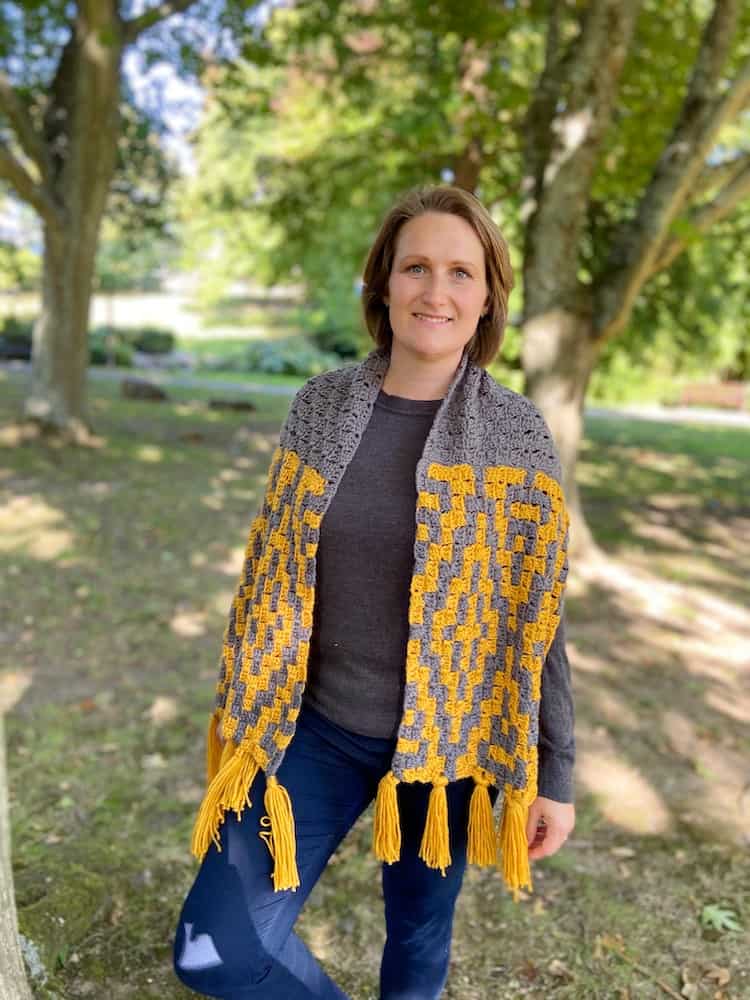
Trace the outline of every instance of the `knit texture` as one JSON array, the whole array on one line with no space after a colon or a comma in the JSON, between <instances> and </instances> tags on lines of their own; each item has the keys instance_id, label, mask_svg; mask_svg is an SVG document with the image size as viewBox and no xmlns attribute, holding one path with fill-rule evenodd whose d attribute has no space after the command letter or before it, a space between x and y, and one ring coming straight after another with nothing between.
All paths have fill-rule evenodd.
<instances>
[{"instance_id":1,"label":"knit texture","mask_svg":"<svg viewBox=\"0 0 750 1000\"><path fill-rule=\"evenodd\" d=\"M428 865L443 871L450 864L445 807L445 783L470 776L476 782L469 833L469 860L500 866L511 890L532 886L524 833L528 807L537 794L539 711L542 666L557 629L567 572L568 516L563 498L559 461L548 429L538 409L527 399L498 384L464 354L435 416L416 470L416 533L409 605L403 713L390 772L381 783L375 807L375 851L385 862L397 861L400 842L395 784L400 781L433 784L420 854ZM207 749L208 787L193 834L193 852L201 858L213 840L219 846L218 829L228 808L240 814L250 803L248 789L258 769L274 777L293 736L305 685L315 597L315 564L321 521L367 425L390 360L387 350L373 350L362 362L311 378L295 396L273 456L263 503L250 529L243 568L229 615ZM277 782L270 797L268 842L275 861L275 888L296 888L293 807ZM501 788L502 818L496 827L488 821L488 783ZM214 732L218 723L226 743L222 751Z\"/></svg>"}]
</instances>

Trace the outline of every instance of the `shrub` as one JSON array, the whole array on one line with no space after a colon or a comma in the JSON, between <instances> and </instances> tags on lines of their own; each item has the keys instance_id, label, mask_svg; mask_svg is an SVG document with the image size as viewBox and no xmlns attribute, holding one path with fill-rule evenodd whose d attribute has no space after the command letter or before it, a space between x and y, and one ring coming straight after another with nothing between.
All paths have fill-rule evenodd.
<instances>
[{"instance_id":1,"label":"shrub","mask_svg":"<svg viewBox=\"0 0 750 1000\"><path fill-rule=\"evenodd\" d=\"M248 373L277 374L286 374L307 377L340 366L341 358L336 354L321 351L304 337L289 337L284 339L270 340L256 340L238 347L236 351L217 358L205 357L200 366L205 369Z\"/></svg>"},{"instance_id":2,"label":"shrub","mask_svg":"<svg viewBox=\"0 0 750 1000\"><path fill-rule=\"evenodd\" d=\"M89 360L91 365L103 365L111 363L124 367L132 367L133 353L133 347L122 337L122 331L117 328L103 326L95 329L89 335Z\"/></svg>"},{"instance_id":3,"label":"shrub","mask_svg":"<svg viewBox=\"0 0 750 1000\"><path fill-rule=\"evenodd\" d=\"M175 348L176 340L174 334L167 329L154 327L141 327L128 332L127 339L134 349L149 354L166 354L172 352Z\"/></svg>"},{"instance_id":4,"label":"shrub","mask_svg":"<svg viewBox=\"0 0 750 1000\"><path fill-rule=\"evenodd\" d=\"M369 344L368 350L374 348L374 343L356 330L344 327L325 326L323 328L311 331L309 336L311 341L323 352L334 353L342 358L357 358L365 344Z\"/></svg>"},{"instance_id":5,"label":"shrub","mask_svg":"<svg viewBox=\"0 0 750 1000\"><path fill-rule=\"evenodd\" d=\"M273 341L255 341L247 345L245 352L245 370L266 373L273 373L303 376L311 376L339 366L341 358L335 353L322 351L303 337L291 337Z\"/></svg>"},{"instance_id":6,"label":"shrub","mask_svg":"<svg viewBox=\"0 0 750 1000\"><path fill-rule=\"evenodd\" d=\"M35 319L31 317L20 317L10 314L2 323L0 327L0 358L7 360L29 360L31 356L32 342L32 333Z\"/></svg>"}]
</instances>

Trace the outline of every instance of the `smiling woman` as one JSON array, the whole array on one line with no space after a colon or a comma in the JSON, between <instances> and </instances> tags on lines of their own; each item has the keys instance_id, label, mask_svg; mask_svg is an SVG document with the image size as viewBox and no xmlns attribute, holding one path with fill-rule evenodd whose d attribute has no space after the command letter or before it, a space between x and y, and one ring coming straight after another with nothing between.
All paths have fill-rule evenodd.
<instances>
[{"instance_id":1,"label":"smiling woman","mask_svg":"<svg viewBox=\"0 0 750 1000\"><path fill-rule=\"evenodd\" d=\"M444 393L465 346L475 335L479 321L488 308L489 293L485 277L486 267L482 244L469 223L454 214L430 211L412 219L400 229L395 246L395 256L383 302L388 309L391 332L391 361L383 390L396 395L407 395L406 388L421 384L421 398L433 398ZM460 264L452 258L457 251L466 259Z\"/></svg>"},{"instance_id":2,"label":"smiling woman","mask_svg":"<svg viewBox=\"0 0 750 1000\"><path fill-rule=\"evenodd\" d=\"M485 369L501 343L512 279L506 244L484 207L466 191L442 187L408 193L382 223L365 267L362 300L366 325L378 347L357 364L313 376L296 394L280 435L261 507L250 526L243 567L227 622L207 746L207 789L195 823L192 846L202 865L180 915L174 946L175 972L192 989L225 999L346 1000L293 928L297 915L340 842L374 798L373 848L381 870L387 936L380 967L380 1000L437 1000L447 980L455 906L467 863L499 868L515 899L531 882L530 862L558 850L572 828L573 710L562 620L567 564L568 521L557 454L542 416L530 401L495 382Z\"/></svg>"}]
</instances>

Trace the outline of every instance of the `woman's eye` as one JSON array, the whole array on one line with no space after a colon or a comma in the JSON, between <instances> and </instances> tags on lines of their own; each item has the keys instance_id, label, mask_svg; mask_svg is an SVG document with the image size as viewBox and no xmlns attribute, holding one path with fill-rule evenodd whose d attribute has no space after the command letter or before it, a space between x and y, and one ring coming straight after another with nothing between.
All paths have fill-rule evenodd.
<instances>
[{"instance_id":1,"label":"woman's eye","mask_svg":"<svg viewBox=\"0 0 750 1000\"><path fill-rule=\"evenodd\" d=\"M454 269L454 273L463 275L467 278L471 277L470 273L461 268ZM408 265L406 269L408 273L415 268L423 268L423 265L419 264Z\"/></svg>"}]
</instances>

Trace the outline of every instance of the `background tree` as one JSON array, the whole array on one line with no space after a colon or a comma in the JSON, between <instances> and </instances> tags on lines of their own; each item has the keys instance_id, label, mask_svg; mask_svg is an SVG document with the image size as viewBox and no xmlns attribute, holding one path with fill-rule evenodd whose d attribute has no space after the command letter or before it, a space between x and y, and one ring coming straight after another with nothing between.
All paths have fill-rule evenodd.
<instances>
[{"instance_id":1,"label":"background tree","mask_svg":"<svg viewBox=\"0 0 750 1000\"><path fill-rule=\"evenodd\" d=\"M580 549L590 548L592 541L581 510L575 478L575 463L581 437L584 399L591 374L606 344L626 330L637 299L649 281L672 264L692 242L733 211L750 193L750 154L745 149L719 159L717 145L723 125L734 122L750 101L750 46L739 0L716 0L699 34L693 9L679 19L661 5L603 0L591 3L575 20L570 40L564 4L554 4L548 24L544 64L529 107L524 132L524 275L523 360L527 391L549 417L561 450L566 490L574 516L574 541ZM607 166L628 155L640 143L647 154L619 178L619 192L606 183ZM682 33L681 46L668 48L661 43L669 33ZM607 193L607 218L595 225L593 219ZM658 87L669 71L678 82L670 86ZM661 95L662 107L653 111L653 93ZM645 91L643 76L648 69L651 96Z\"/></svg>"},{"instance_id":2,"label":"background tree","mask_svg":"<svg viewBox=\"0 0 750 1000\"><path fill-rule=\"evenodd\" d=\"M584 401L592 372L611 344L623 338L639 305L651 296L657 276L669 271L684 292L689 272L676 263L712 230L734 217L750 191L750 129L743 113L750 99L750 10L737 0L694 1L666 8L655 0L608 0L533 2L500 8L469 0L458 9L452 4L320 0L274 11L261 37L244 46L246 61L211 79L211 111L197 138L198 155L224 167L216 174L200 171L201 203L234 220L234 249L243 239L236 213L245 209L255 233L266 231L270 238L248 247L248 259L277 278L303 276L314 300L331 287L340 292L324 311L331 318L357 308L353 282L383 210L396 193L414 184L447 178L477 193L494 211L514 247L523 301L520 328L526 393L543 409L559 444L573 523L574 548L592 547L574 480Z\"/></svg>"},{"instance_id":3,"label":"background tree","mask_svg":"<svg viewBox=\"0 0 750 1000\"><path fill-rule=\"evenodd\" d=\"M194 73L200 64L199 52L205 47L220 49L221 31L242 28L247 4L204 0L165 0L136 15L133 0L26 0L22 3L4 2L0 42L0 179L37 211L43 227L44 251L41 312L34 331L31 393L26 403L26 415L42 423L84 438L88 427L86 409L87 326L98 235L119 156L127 160L128 130L123 128L122 102L123 58L127 49L139 45L146 63L169 57L183 72ZM197 17L188 23L171 22L169 35L160 30L163 21L192 7Z\"/></svg>"}]
</instances>

